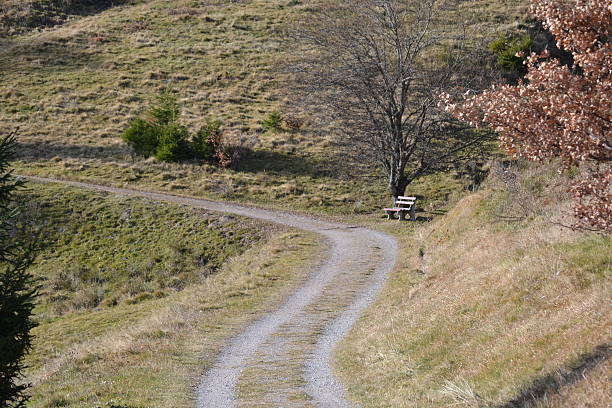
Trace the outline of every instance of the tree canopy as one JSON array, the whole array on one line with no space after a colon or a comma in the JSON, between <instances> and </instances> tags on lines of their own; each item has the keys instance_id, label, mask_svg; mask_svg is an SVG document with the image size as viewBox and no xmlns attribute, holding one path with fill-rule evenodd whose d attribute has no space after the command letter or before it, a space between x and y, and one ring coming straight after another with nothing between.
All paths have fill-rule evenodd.
<instances>
[{"instance_id":1,"label":"tree canopy","mask_svg":"<svg viewBox=\"0 0 612 408\"><path fill-rule=\"evenodd\" d=\"M437 95L459 83L468 83L472 86L486 76L467 50L465 36L459 33L456 26L448 26L440 16L444 10L444 2L437 0L342 0L318 8L313 16L297 29L295 35L299 45L295 48L300 55L293 71L300 100L322 107L332 120L337 121L342 135L339 139L339 145L359 162L378 163L387 176L390 193L394 196L403 195L407 185L419 177L451 168L459 161L466 160L478 153L490 135L487 131L476 131L454 119L437 106Z\"/></svg>"}]
</instances>

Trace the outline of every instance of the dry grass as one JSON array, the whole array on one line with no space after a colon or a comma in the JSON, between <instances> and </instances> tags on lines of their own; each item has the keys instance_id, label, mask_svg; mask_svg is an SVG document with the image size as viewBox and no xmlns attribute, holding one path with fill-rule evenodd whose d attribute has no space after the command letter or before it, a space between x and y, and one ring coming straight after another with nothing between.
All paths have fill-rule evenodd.
<instances>
[{"instance_id":1,"label":"dry grass","mask_svg":"<svg viewBox=\"0 0 612 408\"><path fill-rule=\"evenodd\" d=\"M28 359L27 380L33 383L31 407L79 406L172 407L192 406L194 393L192 388L214 360L220 347L244 325L274 307L307 276L311 263L323 252L315 235L295 232L253 221L236 224L224 217L169 204L155 204L139 198L123 199L99 193L75 191L68 187L37 185L33 187L44 216L56 215L57 219L47 219L47 224L53 226L63 221L61 239L41 254L36 274L48 278L61 273L63 267L82 268L94 261L107 262L112 272L106 276L101 272L90 284L93 290L103 283L106 297L116 297L132 283L123 283L124 275L129 272L132 280L139 280L138 268L148 262L138 254L139 248L161 257L167 247L163 237L139 223L158 222L159 233L163 235L167 223L183 233L186 241L190 239L218 251L222 265L213 273L202 274L197 280L186 279L179 290L165 289L161 297L149 294L113 304L84 307L59 314L51 314L45 302L77 295L88 288L84 280L74 294L48 287L54 280L43 280L45 301L37 311L40 324L34 331L35 339L34 348ZM189 261L169 275L164 282L188 276L191 267ZM133 269L120 263L127 254L118 255L117 251L132 252ZM65 209L59 204L45 205L57 196L67 200ZM247 240L241 240L241 228L254 229ZM127 208L132 218L117 223ZM159 247L147 250L148 240L157 241ZM89 204L89 213L81 213L79 206ZM214 234L217 228L223 229L224 240ZM175 237L173 241L178 245L188 244ZM230 239L237 239L238 252ZM78 220L78 232L71 231ZM140 219L142 207L148 212ZM187 251L182 254L187 258L191 255ZM48 213L51 207L57 213Z\"/></svg>"},{"instance_id":2,"label":"dry grass","mask_svg":"<svg viewBox=\"0 0 612 408\"><path fill-rule=\"evenodd\" d=\"M20 139L26 142L52 142L76 147L113 146L121 143L118 137L132 117L143 110L160 89L170 87L180 96L187 124L198 127L208 116L220 119L232 130L253 133L262 129L258 122L275 104L278 94L268 69L279 55L281 26L290 19L297 7L284 7L285 1L215 2L196 3L186 0L170 2L152 0L129 6L111 8L98 14L73 20L60 26L11 38L5 41L1 50L4 63L0 65L4 78L0 91L4 109L0 114L0 128L9 129L21 123ZM113 154L104 150L99 156Z\"/></svg>"},{"instance_id":3,"label":"dry grass","mask_svg":"<svg viewBox=\"0 0 612 408\"><path fill-rule=\"evenodd\" d=\"M30 31L46 27L51 27L62 24L68 20L78 16L95 14L107 8L131 2L129 0L0 0L0 37L10 37Z\"/></svg>"},{"instance_id":4,"label":"dry grass","mask_svg":"<svg viewBox=\"0 0 612 408\"><path fill-rule=\"evenodd\" d=\"M521 184L536 194L528 215L510 219L499 216L513 209L522 210L503 183L492 181L487 189L461 200L456 207L440 220L412 231L410 226L394 230L404 248L399 266L379 300L353 331L338 353L338 368L356 399L371 407L430 407L453 406L459 403L465 406L498 406L514 399L542 379L559 370L568 369L581 356L610 341L611 311L608 304L612 258L610 237L573 232L552 222L571 222L564 215L567 209L562 193L568 181L551 170L537 169L522 169ZM599 368L587 376L590 380L562 387L558 396L548 395L550 400L587 401L611 401L604 379L595 375Z\"/></svg>"},{"instance_id":5,"label":"dry grass","mask_svg":"<svg viewBox=\"0 0 612 408\"><path fill-rule=\"evenodd\" d=\"M147 188L181 190L192 195L269 204L282 203L289 207L321 212L366 213L378 210L388 199L384 179L378 174L359 174L354 168L342 173L337 167L345 159L335 157L330 142L333 132L331 125L297 109L290 102L292 91L280 85L282 77L274 68L276 63L288 58L283 46L284 30L301 18L308 18L307 10L311 3L282 0L255 0L234 2L181 0L175 1L148 0L105 10L95 14L71 19L56 27L14 36L0 43L0 68L4 80L0 84L0 134L19 127L20 155L19 171L25 174L46 175ZM255 152L235 170L223 171L196 164L166 165L133 158L118 137L131 119L146 109L152 98L167 86L173 88L182 104L185 122L193 131L208 118L221 119L229 138L255 140ZM504 30L521 16L522 2L477 0L463 3L448 14L450 20L462 21L469 16L480 35L493 38L495 31ZM305 126L298 131L264 132L261 122L273 110L305 119ZM444 201L446 192L417 186L411 193L427 195L428 205ZM453 188L462 184L450 181Z\"/></svg>"}]
</instances>

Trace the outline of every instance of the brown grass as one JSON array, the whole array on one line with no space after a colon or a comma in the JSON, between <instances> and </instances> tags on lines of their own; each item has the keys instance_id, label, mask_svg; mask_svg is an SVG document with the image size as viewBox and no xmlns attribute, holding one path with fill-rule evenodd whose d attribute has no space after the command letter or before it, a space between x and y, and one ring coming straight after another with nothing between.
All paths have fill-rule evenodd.
<instances>
[{"instance_id":1,"label":"brown grass","mask_svg":"<svg viewBox=\"0 0 612 408\"><path fill-rule=\"evenodd\" d=\"M448 214L432 224L417 228L412 235L409 230L395 231L404 249L400 265L376 304L354 330L338 353L338 367L354 397L366 406L383 407L498 406L512 400L539 379L566 367L582 355L608 342L611 328L609 298L612 258L610 237L574 232L553 222L566 221L567 203L563 200L564 178L555 175L553 169L522 170L522 183L538 192L528 215L509 220L502 215L517 206L504 184L494 181L482 192L466 197ZM600 400L610 397L602 379L589 374L590 381L565 388L552 400Z\"/></svg>"},{"instance_id":2,"label":"brown grass","mask_svg":"<svg viewBox=\"0 0 612 408\"><path fill-rule=\"evenodd\" d=\"M0 133L19 127L20 155L19 172L117 184L130 183L134 187L186 190L192 195L248 201L267 204L278 203L318 212L366 213L378 210L388 199L384 180L379 173L363 174L352 167L347 175L337 169L346 159L336 157L330 141L335 131L329 122L316 119L312 112L303 112L291 103L292 89L280 86L283 76L274 69L276 62L289 59L283 45L284 31L301 18L310 18L306 11L314 3L283 0L211 1L204 2L147 0L124 6L111 8L93 15L73 18L56 27L14 36L0 43L0 71L4 78L0 86ZM222 120L228 139L253 139L256 152L235 171L221 171L194 163L167 165L134 158L119 137L131 119L144 111L155 96L169 85L176 93L182 106L184 121L193 132L208 118ZM447 15L454 21L469 20L480 37L493 38L497 30L505 30L523 17L524 2L478 0L461 3ZM297 115L306 124L298 131L264 132L261 122L274 109L290 117ZM445 191L417 188L410 193L427 195L428 205L445 199ZM156 180L168 176L175 180Z\"/></svg>"},{"instance_id":3,"label":"brown grass","mask_svg":"<svg viewBox=\"0 0 612 408\"><path fill-rule=\"evenodd\" d=\"M26 379L33 383L31 407L81 406L182 407L192 406L194 395L193 387L198 383L200 375L213 363L220 348L247 323L274 307L297 285L307 277L310 263L323 251L314 235L294 232L284 232L228 261L219 273L209 276L200 284L190 286L184 290L161 299L148 299L135 304L122 303L114 307L72 314L43 322L33 331L36 338Z\"/></svg>"}]
</instances>

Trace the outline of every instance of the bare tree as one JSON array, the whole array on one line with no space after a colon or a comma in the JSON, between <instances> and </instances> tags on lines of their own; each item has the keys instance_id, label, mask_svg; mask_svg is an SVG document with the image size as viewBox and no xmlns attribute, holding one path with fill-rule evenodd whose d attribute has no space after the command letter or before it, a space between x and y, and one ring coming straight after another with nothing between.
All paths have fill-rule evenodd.
<instances>
[{"instance_id":1,"label":"bare tree","mask_svg":"<svg viewBox=\"0 0 612 408\"><path fill-rule=\"evenodd\" d=\"M438 108L438 94L482 77L482 67L471 67L474 61L468 61L465 37L457 26L451 27L442 19L444 5L441 0L338 0L315 8L314 14L296 30L294 37L298 42L295 46L297 62L292 65L294 84L300 98L311 106L317 105L339 123L342 131L340 145L349 148L360 161L377 162L388 176L388 188L394 197L405 194L406 187L418 177L444 170L472 157L492 135L488 132L472 130Z\"/></svg>"}]
</instances>

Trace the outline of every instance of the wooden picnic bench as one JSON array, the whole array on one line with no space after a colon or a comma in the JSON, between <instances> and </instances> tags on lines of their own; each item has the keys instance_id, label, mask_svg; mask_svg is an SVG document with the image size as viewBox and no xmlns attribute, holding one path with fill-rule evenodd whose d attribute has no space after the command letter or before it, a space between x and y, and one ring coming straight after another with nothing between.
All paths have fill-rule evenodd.
<instances>
[{"instance_id":1,"label":"wooden picnic bench","mask_svg":"<svg viewBox=\"0 0 612 408\"><path fill-rule=\"evenodd\" d=\"M384 210L387 214L387 219L392 220L395 214L397 214L399 220L402 221L406 219L406 214L410 212L410 220L415 221L416 219L416 197L399 196L395 201L393 208L384 208Z\"/></svg>"}]
</instances>

